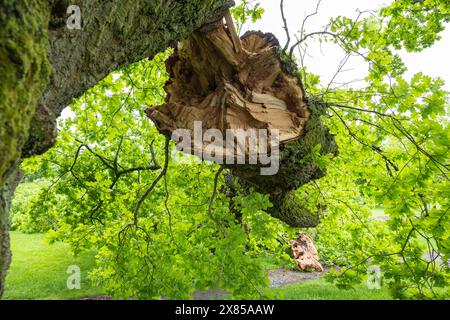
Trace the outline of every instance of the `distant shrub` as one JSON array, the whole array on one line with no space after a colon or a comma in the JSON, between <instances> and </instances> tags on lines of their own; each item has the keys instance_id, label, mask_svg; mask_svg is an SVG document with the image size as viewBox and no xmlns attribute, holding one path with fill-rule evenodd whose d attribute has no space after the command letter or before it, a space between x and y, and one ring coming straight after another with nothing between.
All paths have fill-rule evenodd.
<instances>
[{"instance_id":1,"label":"distant shrub","mask_svg":"<svg viewBox=\"0 0 450 320\"><path fill-rule=\"evenodd\" d=\"M16 230L27 233L42 233L54 228L54 223L57 214L58 198L47 199L41 195L46 192L46 188L49 186L49 182L45 180L39 180L32 182L26 182L22 183L18 186L12 202L10 213L10 224L11 230Z\"/></svg>"}]
</instances>

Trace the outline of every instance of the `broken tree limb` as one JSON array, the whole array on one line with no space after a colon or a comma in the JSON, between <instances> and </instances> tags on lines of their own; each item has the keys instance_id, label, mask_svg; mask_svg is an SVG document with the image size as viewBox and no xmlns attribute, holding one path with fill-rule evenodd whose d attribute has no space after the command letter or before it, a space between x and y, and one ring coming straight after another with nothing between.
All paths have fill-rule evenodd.
<instances>
[{"instance_id":1,"label":"broken tree limb","mask_svg":"<svg viewBox=\"0 0 450 320\"><path fill-rule=\"evenodd\" d=\"M280 48L278 40L272 35L254 31L248 32L236 41L229 17L226 28L222 19L194 33L186 40L180 43L166 63L170 77L165 87L167 95L165 103L160 106L148 108L146 112L161 133L172 134L180 128L190 133L191 142L195 142L195 134L199 124L202 132L213 129L226 137L229 130L266 130L272 133L275 129L279 134L279 154L277 171L271 175L261 175L260 169L266 165L260 162L252 163L249 139L232 145L231 151L226 141L210 140L216 147L214 160L228 168L244 189L254 188L258 192L269 194L274 207L268 210L270 214L292 226L301 227L315 227L320 221L320 212L310 212L295 195L295 189L315 179L325 176L325 170L315 164L311 155L313 148L320 144L320 154L337 153L337 147L332 136L319 118L324 112L323 105L307 99L296 65ZM193 143L191 154L204 155L208 153L208 142L199 146ZM246 160L244 164L238 161L237 151L243 151ZM232 163L226 161L226 155L233 154ZM268 145L269 153L274 150L274 145Z\"/></svg>"},{"instance_id":2,"label":"broken tree limb","mask_svg":"<svg viewBox=\"0 0 450 320\"><path fill-rule=\"evenodd\" d=\"M242 51L236 53L230 36L221 22L215 30L206 34L196 33L181 44L166 64L171 77L165 88L167 95L166 103L156 108L149 108L147 113L161 132L166 131L172 132L181 128L194 131L194 121L201 121L204 129L217 128L223 131L227 129L279 129L281 143L297 139L301 136L305 124L309 119L310 112L307 107L305 95L299 80L284 73L282 63L278 57L276 40L273 35L256 32L250 32L242 37ZM225 104L225 109L220 107Z\"/></svg>"}]
</instances>

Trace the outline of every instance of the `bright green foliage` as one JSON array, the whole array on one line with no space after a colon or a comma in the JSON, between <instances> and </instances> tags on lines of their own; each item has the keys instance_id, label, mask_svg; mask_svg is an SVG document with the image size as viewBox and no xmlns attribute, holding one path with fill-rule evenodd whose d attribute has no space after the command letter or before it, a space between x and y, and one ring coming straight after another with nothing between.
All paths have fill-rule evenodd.
<instances>
[{"instance_id":1,"label":"bright green foliage","mask_svg":"<svg viewBox=\"0 0 450 320\"><path fill-rule=\"evenodd\" d=\"M52 228L56 218L61 209L59 206L61 195L48 201L45 195L45 189L49 187L50 184L46 181L37 180L32 182L26 182L19 185L15 193L15 194L10 212L10 220L11 230L19 230L26 233L33 233L46 232Z\"/></svg>"},{"instance_id":2,"label":"bright green foliage","mask_svg":"<svg viewBox=\"0 0 450 320\"><path fill-rule=\"evenodd\" d=\"M222 176L218 177L217 196L211 201L218 166L205 163L194 164L169 161L166 175L159 180L155 180L165 167L164 139L142 112L147 106L161 104L164 98L163 86L167 76L164 71L164 54L151 61L143 61L121 70L108 77L71 105L74 117L61 121L60 137L56 146L44 156L26 161L23 166L26 172L41 171L55 183L41 195L58 203L59 211L50 237L68 242L76 250L97 249L97 268L90 274L93 280L103 284L112 296L128 298L187 298L192 291L218 286L230 291L237 297L260 297L267 282L259 256L268 256L275 261L286 263L289 250L286 242L295 232L265 213L271 205L266 196L253 192L235 197L235 206L230 210L229 200L220 191L223 184ZM404 14L419 4L439 5L443 13L449 7L444 2L425 1L408 6L409 1L396 1L377 18L362 16L356 20L340 17L332 20L330 32L324 36L340 45L348 53L363 58L368 64L366 86L360 89L322 84L319 77L301 70L310 100L322 105L325 110L324 120L336 138L340 153L335 158L320 156L320 144L314 143L310 156L320 167L327 168L327 176L297 189L298 199L304 199L305 208L322 215L322 223L315 229L306 231L314 235L321 259L326 263L340 266L326 278L343 288L356 286L365 281L369 266L378 265L383 273L383 284L397 298L449 298L450 220L450 181L449 173L450 153L449 100L441 79L433 79L420 72L411 79L404 79L405 66L395 51L400 46L416 51L428 46L438 39L439 26L448 18L433 9ZM412 42L408 42L409 30L392 31L392 26L401 19L421 19ZM136 212L136 205L153 181L158 181ZM371 210L384 207L384 220L372 217ZM438 254L440 259L428 259ZM403 12L400 17L395 8ZM439 22L431 22L434 16Z\"/></svg>"},{"instance_id":3,"label":"bright green foliage","mask_svg":"<svg viewBox=\"0 0 450 320\"><path fill-rule=\"evenodd\" d=\"M239 34L245 24L249 19L251 22L255 22L261 18L265 11L261 6L259 2L257 2L250 0L241 0L240 4L231 9L231 12L235 21L237 25L237 30Z\"/></svg>"},{"instance_id":4,"label":"bright green foliage","mask_svg":"<svg viewBox=\"0 0 450 320\"><path fill-rule=\"evenodd\" d=\"M95 267L95 258L92 252L87 252L74 257L65 243L48 244L42 234L23 234L19 232L11 231L12 248L14 259L8 273L6 288L4 296L5 299L67 299L94 298L99 295L104 295L103 289L99 287L92 287L87 275L89 271ZM340 290L322 279L318 279L280 288L267 289L267 295L282 299L389 299L388 290L369 290L363 285L358 286L355 290ZM70 265L76 265L80 267L81 274L80 289L74 290L69 290L66 285L68 275L67 270Z\"/></svg>"},{"instance_id":5,"label":"bright green foliage","mask_svg":"<svg viewBox=\"0 0 450 320\"><path fill-rule=\"evenodd\" d=\"M447 0L396 0L388 7L384 8L381 12L381 17L388 17L389 21L384 35L388 43L393 45L397 49L404 48L410 51L419 51L432 45L440 38L439 33L445 29L444 23L450 21L450 2Z\"/></svg>"},{"instance_id":6,"label":"bright green foliage","mask_svg":"<svg viewBox=\"0 0 450 320\"><path fill-rule=\"evenodd\" d=\"M323 86L315 81L308 88L313 95L322 97L329 111L327 122L335 135L341 154L329 163L327 177L303 188L304 192L316 194L319 203L327 208L325 219L316 231L318 244L324 261L342 266L341 272L333 272L328 278L342 287L349 287L363 280L369 266L378 265L384 273L384 282L396 298L440 298L449 296L449 267L450 223L448 214L450 189L449 176L450 138L448 93L443 88L444 80L431 78L420 72L408 80L403 77L406 67L394 51L400 47L416 51L426 48L439 38L438 33L443 30L443 23L448 20L448 2L434 1L417 1L413 6L410 1L396 1L388 8L383 9L380 17L351 19L344 17L333 18L327 38L340 45L348 54L363 58L369 65L365 88L357 89L347 86L335 88L330 84ZM375 221L370 215L370 209L384 206L385 221ZM307 75L307 80L315 77Z\"/></svg>"},{"instance_id":7,"label":"bright green foliage","mask_svg":"<svg viewBox=\"0 0 450 320\"><path fill-rule=\"evenodd\" d=\"M52 185L44 189L40 198L32 203L31 212L37 212L44 203L56 203L57 219L51 226L50 239L61 239L71 244L76 253L94 247L97 251L97 268L90 273L94 282L103 285L112 296L126 298L188 298L193 291L217 286L230 291L238 298L262 295L261 285L268 285L264 267L255 259L260 253L286 256L281 245L277 240L277 232L282 232L283 225L263 211L270 205L267 197L256 193L238 199L243 226L229 210L229 200L219 193L209 210L214 177L219 166L205 163L197 165L178 163L169 159L168 171L145 200L134 217L136 205L151 183L159 175L165 162L164 139L144 114L146 106L161 104L163 97L163 86L166 79L164 61L167 55L161 54L152 61L143 61L111 75L70 106L75 116L61 121L58 144L43 157L30 159L23 164L24 171L47 170L47 176L53 178ZM223 184L220 177L218 189Z\"/></svg>"}]
</instances>

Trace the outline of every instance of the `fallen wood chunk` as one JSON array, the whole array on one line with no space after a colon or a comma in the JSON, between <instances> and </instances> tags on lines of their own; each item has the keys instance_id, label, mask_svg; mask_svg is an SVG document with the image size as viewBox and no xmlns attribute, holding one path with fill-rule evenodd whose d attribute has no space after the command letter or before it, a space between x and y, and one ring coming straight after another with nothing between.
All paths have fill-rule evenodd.
<instances>
[{"instance_id":1,"label":"fallen wood chunk","mask_svg":"<svg viewBox=\"0 0 450 320\"><path fill-rule=\"evenodd\" d=\"M298 239L290 240L289 243L291 246L295 262L298 269L304 271L314 270L320 272L324 272L322 265L320 264L317 251L311 239L307 234L303 233L298 233L299 236Z\"/></svg>"}]
</instances>

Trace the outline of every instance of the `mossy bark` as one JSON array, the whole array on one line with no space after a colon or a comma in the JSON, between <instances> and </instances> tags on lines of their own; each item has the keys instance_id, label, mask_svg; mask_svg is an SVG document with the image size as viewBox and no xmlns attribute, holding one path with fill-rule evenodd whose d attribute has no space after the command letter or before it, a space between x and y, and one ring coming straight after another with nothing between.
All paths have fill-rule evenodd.
<instances>
[{"instance_id":1,"label":"mossy bark","mask_svg":"<svg viewBox=\"0 0 450 320\"><path fill-rule=\"evenodd\" d=\"M8 226L8 214L11 198L17 184L17 169L16 165L20 158L21 148L28 138L29 127L38 101L47 84L50 71L47 55L47 28L49 16L48 1L42 0L15 1L7 0L0 5L0 132L0 268L0 298L4 288L4 280L10 261Z\"/></svg>"},{"instance_id":2,"label":"mossy bark","mask_svg":"<svg viewBox=\"0 0 450 320\"><path fill-rule=\"evenodd\" d=\"M48 1L42 0L17 1L7 0L0 5L0 74L1 78L0 89L0 186L7 177L20 156L21 147L28 137L30 121L35 112L36 105L47 84L50 72L50 68L47 56L47 28L49 16Z\"/></svg>"},{"instance_id":3,"label":"mossy bark","mask_svg":"<svg viewBox=\"0 0 450 320\"><path fill-rule=\"evenodd\" d=\"M274 175L263 176L255 173L258 172L256 166L248 165L228 166L234 176L238 177L238 182L246 189L253 187L256 191L270 195L273 207L269 208L269 213L274 217L283 221L291 226L305 228L317 226L320 222L322 208L318 208L314 211L307 209L305 205L305 199L299 199L296 195L295 190L311 181L322 178L326 175L326 169L318 166L312 156L313 150L316 146L320 145L320 155L332 154L336 155L338 151L338 147L333 136L329 133L329 129L323 124L321 117L325 111L322 105L312 100L308 100L308 106L310 113L310 118L305 127L303 134L299 139L289 142L281 147L280 154L280 167L278 172Z\"/></svg>"},{"instance_id":4,"label":"mossy bark","mask_svg":"<svg viewBox=\"0 0 450 320\"><path fill-rule=\"evenodd\" d=\"M4 287L4 280L10 259L9 240L7 229L9 204L17 181L17 164L20 158L43 153L54 144L56 136L56 119L73 98L78 97L112 71L122 66L153 56L189 36L194 30L217 19L233 4L233 0L193 0L177 1L143 0L0 0L0 223L0 298ZM81 29L68 29L65 24L69 16L66 9L71 5L79 5L81 12Z\"/></svg>"},{"instance_id":5,"label":"mossy bark","mask_svg":"<svg viewBox=\"0 0 450 320\"><path fill-rule=\"evenodd\" d=\"M0 189L0 297L3 292L4 288L4 281L11 259L10 245L10 241L8 231L8 214L11 203L11 199L18 184L19 183L21 174L19 169L15 168L9 175L8 178Z\"/></svg>"}]
</instances>

